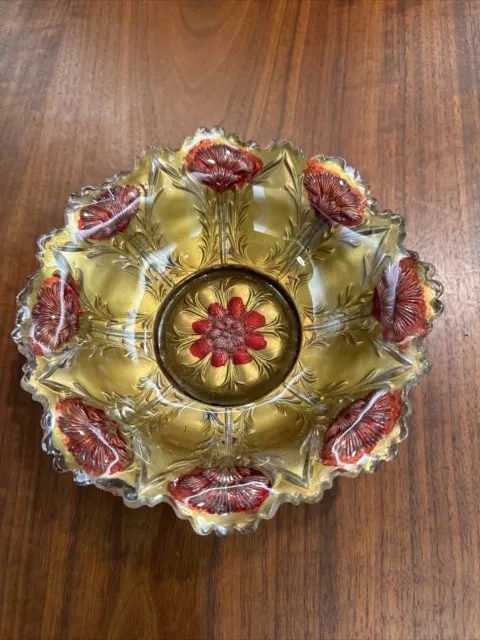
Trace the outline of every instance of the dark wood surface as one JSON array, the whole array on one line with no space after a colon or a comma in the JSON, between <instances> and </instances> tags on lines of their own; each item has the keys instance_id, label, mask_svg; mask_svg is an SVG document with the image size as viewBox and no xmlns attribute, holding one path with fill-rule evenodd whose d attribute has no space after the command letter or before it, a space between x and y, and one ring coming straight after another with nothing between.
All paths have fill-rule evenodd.
<instances>
[{"instance_id":1,"label":"dark wood surface","mask_svg":"<svg viewBox=\"0 0 480 640\"><path fill-rule=\"evenodd\" d=\"M156 638L205 639L466 639L480 638L480 464L480 118L479 113L480 3L476 0L186 1L150 0L0 0L0 262L1 294L0 441L0 639L41 639ZM381 204L407 216L408 246L436 265L445 289L446 312L427 341L433 368L414 393L411 433L398 458L371 476L338 481L319 506L284 506L251 537L200 538L166 506L131 511L112 495L75 486L70 475L57 475L40 449L40 407L18 386L23 362L9 336L14 320L14 295L35 268L35 238L62 223L66 196L85 184L98 183L119 169L126 169L148 144L176 146L199 126L217 124L261 143L289 136L307 153L341 154L361 170Z\"/></svg>"}]
</instances>

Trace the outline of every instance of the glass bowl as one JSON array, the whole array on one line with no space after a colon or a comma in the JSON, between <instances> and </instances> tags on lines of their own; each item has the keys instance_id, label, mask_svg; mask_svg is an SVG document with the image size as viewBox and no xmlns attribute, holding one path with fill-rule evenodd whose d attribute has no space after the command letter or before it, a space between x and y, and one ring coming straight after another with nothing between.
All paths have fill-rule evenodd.
<instances>
[{"instance_id":1,"label":"glass bowl","mask_svg":"<svg viewBox=\"0 0 480 640\"><path fill-rule=\"evenodd\" d=\"M177 150L149 149L129 173L119 173L99 187L88 186L69 198L64 227L40 238L40 267L18 296L19 312L13 339L27 358L22 384L45 408L43 449L54 456L54 468L73 472L76 483L93 485L121 496L128 506L169 504L201 534L254 531L261 519L272 517L281 503L317 502L337 475L354 476L394 457L407 432L409 392L430 365L422 342L441 310L439 283L432 279L433 268L403 247L404 220L388 211L379 211L361 175L340 158L319 156L307 160L289 140L262 148L216 129L201 129Z\"/></svg>"}]
</instances>

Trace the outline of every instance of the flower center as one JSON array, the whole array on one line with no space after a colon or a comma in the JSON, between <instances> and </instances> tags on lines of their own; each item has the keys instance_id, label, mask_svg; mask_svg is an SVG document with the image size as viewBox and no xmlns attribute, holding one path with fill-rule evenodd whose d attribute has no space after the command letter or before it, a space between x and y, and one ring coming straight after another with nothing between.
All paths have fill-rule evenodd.
<instances>
[{"instance_id":1,"label":"flower center","mask_svg":"<svg viewBox=\"0 0 480 640\"><path fill-rule=\"evenodd\" d=\"M207 334L207 338L212 341L212 347L217 350L224 351L230 354L237 349L245 346L245 339L246 331L242 320L234 318L229 314L220 318L211 317L212 328Z\"/></svg>"}]
</instances>

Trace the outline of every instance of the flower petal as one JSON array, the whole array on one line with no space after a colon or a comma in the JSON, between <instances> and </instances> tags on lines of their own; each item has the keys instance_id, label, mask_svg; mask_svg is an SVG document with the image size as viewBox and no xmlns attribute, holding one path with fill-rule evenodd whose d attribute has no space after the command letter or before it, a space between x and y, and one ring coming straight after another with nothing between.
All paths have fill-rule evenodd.
<instances>
[{"instance_id":1,"label":"flower petal","mask_svg":"<svg viewBox=\"0 0 480 640\"><path fill-rule=\"evenodd\" d=\"M232 360L233 360L234 365L244 365L249 363L252 361L252 357L244 350L239 348L235 350Z\"/></svg>"},{"instance_id":2,"label":"flower petal","mask_svg":"<svg viewBox=\"0 0 480 640\"><path fill-rule=\"evenodd\" d=\"M233 190L240 187L247 182L251 182L254 177L263 167L262 161L249 151L210 140L203 140L190 150L185 159L188 171L205 185L213 189L218 193L223 193L228 190Z\"/></svg>"},{"instance_id":3,"label":"flower petal","mask_svg":"<svg viewBox=\"0 0 480 640\"><path fill-rule=\"evenodd\" d=\"M402 407L400 391L383 393L376 390L360 400L354 402L340 412L328 428L324 438L321 454L324 465L331 466L341 466L353 464L366 455L370 454L382 437L390 433L393 429L401 413Z\"/></svg>"},{"instance_id":4,"label":"flower petal","mask_svg":"<svg viewBox=\"0 0 480 640\"><path fill-rule=\"evenodd\" d=\"M209 341L204 338L195 341L190 347L190 353L198 358L202 358L209 354L212 349Z\"/></svg>"},{"instance_id":5,"label":"flower petal","mask_svg":"<svg viewBox=\"0 0 480 640\"><path fill-rule=\"evenodd\" d=\"M209 319L206 319L202 320L196 321L192 323L192 329L193 329L195 333L202 335L206 334L206 333L212 329L212 324Z\"/></svg>"},{"instance_id":6,"label":"flower petal","mask_svg":"<svg viewBox=\"0 0 480 640\"><path fill-rule=\"evenodd\" d=\"M197 468L189 473L180 476L169 483L168 490L175 500L196 511L220 515L232 513L256 513L271 491L271 482L265 475L256 469L239 467L209 469Z\"/></svg>"},{"instance_id":7,"label":"flower petal","mask_svg":"<svg viewBox=\"0 0 480 640\"><path fill-rule=\"evenodd\" d=\"M232 297L228 304L228 308L230 312L231 316L238 318L244 315L245 309L242 298L240 297Z\"/></svg>"},{"instance_id":8,"label":"flower petal","mask_svg":"<svg viewBox=\"0 0 480 640\"><path fill-rule=\"evenodd\" d=\"M257 351L265 349L267 345L265 338L259 333L255 331L247 334L245 338L245 342L246 346Z\"/></svg>"},{"instance_id":9,"label":"flower petal","mask_svg":"<svg viewBox=\"0 0 480 640\"><path fill-rule=\"evenodd\" d=\"M103 410L86 404L80 398L71 398L57 402L55 416L58 429L63 434L66 448L73 456L77 464L91 475L110 475L123 470L130 463L131 455L127 448L127 442L118 424L109 418Z\"/></svg>"},{"instance_id":10,"label":"flower petal","mask_svg":"<svg viewBox=\"0 0 480 640\"><path fill-rule=\"evenodd\" d=\"M81 209L78 221L78 228L84 232L85 237L94 240L102 240L107 239L118 233L125 231L131 220L139 210L140 194L138 187L131 185L122 186L118 185L108 189L100 194L94 201Z\"/></svg>"},{"instance_id":11,"label":"flower petal","mask_svg":"<svg viewBox=\"0 0 480 640\"><path fill-rule=\"evenodd\" d=\"M401 343L412 338L425 335L428 329L426 319L426 306L423 287L418 277L418 260L414 254L402 260L398 263L386 267L382 276L382 280L377 286L374 292L372 310L373 317L379 321L382 327L382 335L385 340Z\"/></svg>"},{"instance_id":12,"label":"flower petal","mask_svg":"<svg viewBox=\"0 0 480 640\"><path fill-rule=\"evenodd\" d=\"M265 316L256 311L251 311L245 315L244 320L244 324L245 328L250 329L256 329L264 326L266 322Z\"/></svg>"},{"instance_id":13,"label":"flower petal","mask_svg":"<svg viewBox=\"0 0 480 640\"><path fill-rule=\"evenodd\" d=\"M227 314L227 310L223 307L217 302L213 302L208 308L208 312L210 316L217 317L222 317Z\"/></svg>"},{"instance_id":14,"label":"flower petal","mask_svg":"<svg viewBox=\"0 0 480 640\"><path fill-rule=\"evenodd\" d=\"M45 280L38 292L36 302L32 309L32 323L30 329L29 338L37 354L43 355L56 350L61 346L71 341L80 328L80 318L83 312L80 306L78 297L79 285L70 278L64 278L59 274L55 274Z\"/></svg>"},{"instance_id":15,"label":"flower petal","mask_svg":"<svg viewBox=\"0 0 480 640\"><path fill-rule=\"evenodd\" d=\"M216 351L212 353L211 362L210 360L211 364L213 367L221 367L225 365L229 358L227 353L224 351Z\"/></svg>"},{"instance_id":16,"label":"flower petal","mask_svg":"<svg viewBox=\"0 0 480 640\"><path fill-rule=\"evenodd\" d=\"M326 222L331 226L335 226L339 224L346 226L356 226L361 224L367 202L363 194L349 183L341 176L334 172L328 170L316 159L307 161L307 166L305 170L303 183L316 217Z\"/></svg>"},{"instance_id":17,"label":"flower petal","mask_svg":"<svg viewBox=\"0 0 480 640\"><path fill-rule=\"evenodd\" d=\"M263 162L257 157L253 154L249 152L245 152L248 158L252 165L252 169L250 175L250 180L252 180L255 176L263 167Z\"/></svg>"},{"instance_id":18,"label":"flower petal","mask_svg":"<svg viewBox=\"0 0 480 640\"><path fill-rule=\"evenodd\" d=\"M130 205L131 204L140 198L140 190L135 186L131 185L127 185L124 187L119 186L115 188L117 191L117 197L119 197L122 203L126 205Z\"/></svg>"}]
</instances>

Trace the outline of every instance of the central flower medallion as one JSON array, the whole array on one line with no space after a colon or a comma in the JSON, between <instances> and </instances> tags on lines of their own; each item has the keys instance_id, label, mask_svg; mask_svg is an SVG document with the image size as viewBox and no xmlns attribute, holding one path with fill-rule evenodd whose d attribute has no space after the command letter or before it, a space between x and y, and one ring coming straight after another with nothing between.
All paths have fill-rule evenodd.
<instances>
[{"instance_id":1,"label":"central flower medallion","mask_svg":"<svg viewBox=\"0 0 480 640\"><path fill-rule=\"evenodd\" d=\"M173 383L185 390L194 398L204 402L223 406L247 404L270 392L283 381L291 369L297 357L300 339L299 319L288 295L266 277L246 269L219 268L205 273L179 285L160 310L158 317L157 342L157 356L162 367Z\"/></svg>"}]
</instances>

